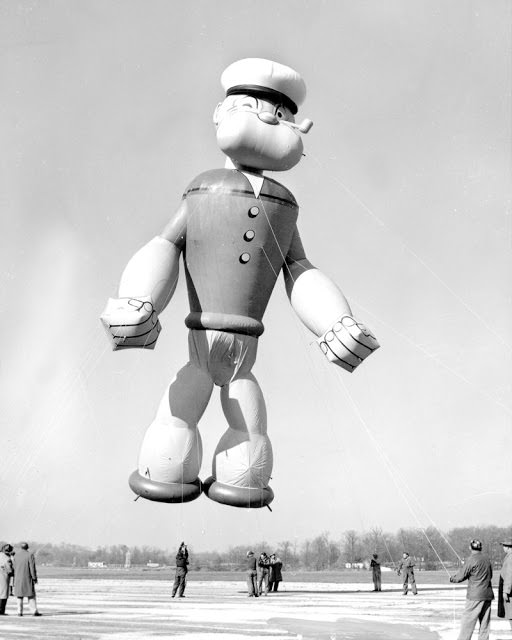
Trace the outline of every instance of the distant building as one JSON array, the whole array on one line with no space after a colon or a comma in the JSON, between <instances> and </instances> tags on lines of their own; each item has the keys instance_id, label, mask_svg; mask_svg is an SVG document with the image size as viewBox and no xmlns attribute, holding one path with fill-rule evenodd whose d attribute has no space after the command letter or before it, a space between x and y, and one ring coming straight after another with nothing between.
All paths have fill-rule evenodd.
<instances>
[{"instance_id":1,"label":"distant building","mask_svg":"<svg viewBox=\"0 0 512 640\"><path fill-rule=\"evenodd\" d=\"M125 558L125 562L124 566L127 570L128 569L131 567L131 552L128 550L126 553Z\"/></svg>"},{"instance_id":2,"label":"distant building","mask_svg":"<svg viewBox=\"0 0 512 640\"><path fill-rule=\"evenodd\" d=\"M93 562L89 561L88 564L88 568L102 568L106 569L107 567L108 566L104 563L106 562Z\"/></svg>"}]
</instances>

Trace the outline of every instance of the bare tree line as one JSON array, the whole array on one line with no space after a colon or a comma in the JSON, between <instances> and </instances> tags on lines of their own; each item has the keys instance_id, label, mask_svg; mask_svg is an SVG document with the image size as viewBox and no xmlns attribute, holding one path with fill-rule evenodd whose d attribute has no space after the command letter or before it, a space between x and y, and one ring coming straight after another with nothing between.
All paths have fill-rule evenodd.
<instances>
[{"instance_id":1,"label":"bare tree line","mask_svg":"<svg viewBox=\"0 0 512 640\"><path fill-rule=\"evenodd\" d=\"M382 565L393 568L405 550L416 559L417 569L434 570L447 566L457 566L468 554L469 541L474 538L480 539L493 564L500 564L502 557L500 541L512 535L512 526L504 527L482 525L478 526L454 528L445 533L433 527L425 529L413 528L402 528L394 533L384 532L380 527L374 527L365 532L346 530L336 540L327 532L301 542L296 539L283 541L277 544L271 544L265 541L248 541L224 551L195 551L190 547L191 569L216 571L237 570L243 568L248 548L257 553L264 551L277 553L288 570L325 571L361 567L375 552L379 555ZM38 563L43 565L87 567L89 562L102 562L110 566L125 566L128 551L131 566L144 566L150 563L165 565L174 565L175 549L166 550L152 546L128 546L123 544L90 548L66 543L50 544L30 542L31 549L35 551Z\"/></svg>"}]
</instances>

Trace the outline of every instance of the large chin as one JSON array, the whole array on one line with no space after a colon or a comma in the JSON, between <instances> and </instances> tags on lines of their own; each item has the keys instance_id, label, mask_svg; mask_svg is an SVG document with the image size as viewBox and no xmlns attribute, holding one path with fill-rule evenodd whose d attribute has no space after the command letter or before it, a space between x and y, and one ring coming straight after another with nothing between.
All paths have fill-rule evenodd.
<instances>
[{"instance_id":1,"label":"large chin","mask_svg":"<svg viewBox=\"0 0 512 640\"><path fill-rule=\"evenodd\" d=\"M284 171L296 166L302 157L303 147L301 136L290 127L284 124L273 125L262 122L255 113L245 112L237 112L225 116L217 127L217 142L221 150L236 163L249 168L272 171Z\"/></svg>"}]
</instances>

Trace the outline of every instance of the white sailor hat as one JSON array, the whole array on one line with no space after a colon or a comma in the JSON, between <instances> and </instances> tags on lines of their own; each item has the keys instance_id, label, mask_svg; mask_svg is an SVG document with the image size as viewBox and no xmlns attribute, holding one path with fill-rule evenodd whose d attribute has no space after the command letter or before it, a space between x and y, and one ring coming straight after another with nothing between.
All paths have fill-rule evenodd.
<instances>
[{"instance_id":1,"label":"white sailor hat","mask_svg":"<svg viewBox=\"0 0 512 640\"><path fill-rule=\"evenodd\" d=\"M258 58L246 58L233 63L225 69L221 77L221 84L226 92L226 96L243 93L269 99L273 102L277 101L289 108L293 114L297 114L298 106L304 101L306 94L306 86L301 76L290 67L269 60Z\"/></svg>"}]
</instances>

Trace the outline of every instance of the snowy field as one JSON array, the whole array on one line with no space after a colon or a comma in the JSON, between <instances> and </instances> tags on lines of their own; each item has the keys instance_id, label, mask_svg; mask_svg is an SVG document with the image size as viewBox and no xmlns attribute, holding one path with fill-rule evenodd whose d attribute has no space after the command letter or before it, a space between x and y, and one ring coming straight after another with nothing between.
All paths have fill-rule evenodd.
<instances>
[{"instance_id":1,"label":"snowy field","mask_svg":"<svg viewBox=\"0 0 512 640\"><path fill-rule=\"evenodd\" d=\"M38 601L43 617L17 616L14 598L9 599L7 607L8 617L0 617L0 639L5 640L17 639L141 640L149 639L226 640L306 639L313 640L448 640L457 638L460 616L465 601L465 589L444 584L420 585L419 595L402 596L399 582L385 585L383 593L372 593L369 583L284 582L280 592L256 599L247 597L244 582L190 580L187 586L186 597L182 599L170 599L171 580L72 579L44 578L39 583ZM508 624L498 619L493 605L491 640L512 639Z\"/></svg>"}]
</instances>

